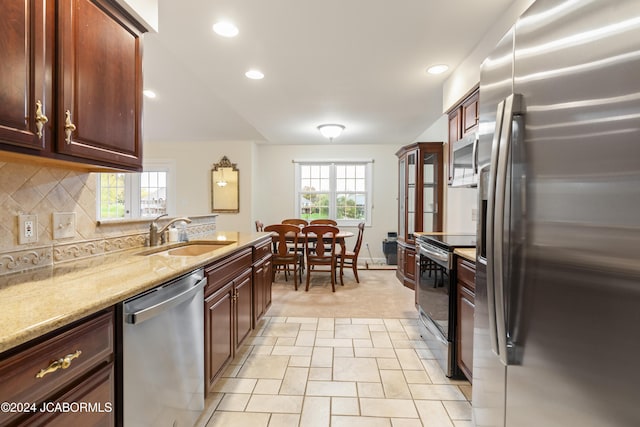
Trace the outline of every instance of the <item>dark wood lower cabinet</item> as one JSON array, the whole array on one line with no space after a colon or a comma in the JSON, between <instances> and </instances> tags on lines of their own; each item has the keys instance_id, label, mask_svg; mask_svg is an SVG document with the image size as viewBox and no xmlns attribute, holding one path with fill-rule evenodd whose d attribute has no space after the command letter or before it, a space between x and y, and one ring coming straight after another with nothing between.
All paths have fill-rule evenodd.
<instances>
[{"instance_id":1,"label":"dark wood lower cabinet","mask_svg":"<svg viewBox=\"0 0 640 427\"><path fill-rule=\"evenodd\" d=\"M460 369L471 382L473 374L473 345L474 323L475 299L475 264L463 258L458 258L456 263L457 269L457 318L456 360Z\"/></svg>"},{"instance_id":2,"label":"dark wood lower cabinet","mask_svg":"<svg viewBox=\"0 0 640 427\"><path fill-rule=\"evenodd\" d=\"M403 285L411 289L415 289L416 279L416 269L415 265L416 253L414 246L405 244L404 242L398 241L397 249L398 247L397 266L396 275Z\"/></svg>"},{"instance_id":3,"label":"dark wood lower cabinet","mask_svg":"<svg viewBox=\"0 0 640 427\"><path fill-rule=\"evenodd\" d=\"M234 352L233 341L233 284L230 283L205 299L205 379L206 391L208 392L212 389L214 381L221 373L224 367L232 360Z\"/></svg>"},{"instance_id":4,"label":"dark wood lower cabinet","mask_svg":"<svg viewBox=\"0 0 640 427\"><path fill-rule=\"evenodd\" d=\"M253 275L254 295L254 327L265 314L271 304L272 284L272 263L271 242L269 241L255 248L254 253Z\"/></svg>"},{"instance_id":5,"label":"dark wood lower cabinet","mask_svg":"<svg viewBox=\"0 0 640 427\"><path fill-rule=\"evenodd\" d=\"M252 307L253 303L252 294L252 269L246 269L234 282L235 328L235 335L234 339L235 349L236 351L252 330Z\"/></svg>"}]
</instances>

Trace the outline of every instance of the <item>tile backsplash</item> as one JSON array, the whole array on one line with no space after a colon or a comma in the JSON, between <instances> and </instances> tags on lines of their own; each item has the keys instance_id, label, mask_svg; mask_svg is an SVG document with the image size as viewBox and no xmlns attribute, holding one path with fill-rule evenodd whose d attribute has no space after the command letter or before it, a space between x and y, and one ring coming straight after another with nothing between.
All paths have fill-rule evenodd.
<instances>
[{"instance_id":1,"label":"tile backsplash","mask_svg":"<svg viewBox=\"0 0 640 427\"><path fill-rule=\"evenodd\" d=\"M85 258L110 252L144 245L148 230L149 221L104 224L98 225L96 219L96 174L25 163L0 162L0 237L0 275L77 259ZM52 216L53 212L75 212L76 228L73 238L53 239ZM19 244L18 235L18 218L20 214L37 214L37 243ZM193 218L188 230L190 236L215 232L215 215L206 215L201 217Z\"/></svg>"}]
</instances>

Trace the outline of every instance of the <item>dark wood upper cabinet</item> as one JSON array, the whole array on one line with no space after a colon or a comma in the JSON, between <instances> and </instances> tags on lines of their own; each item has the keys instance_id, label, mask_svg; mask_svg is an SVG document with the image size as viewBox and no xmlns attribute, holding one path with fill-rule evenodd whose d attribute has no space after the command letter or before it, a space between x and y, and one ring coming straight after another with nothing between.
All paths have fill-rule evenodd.
<instances>
[{"instance_id":1,"label":"dark wood upper cabinet","mask_svg":"<svg viewBox=\"0 0 640 427\"><path fill-rule=\"evenodd\" d=\"M0 64L0 72L3 77L0 86L0 149L16 153L36 155L49 160L72 162L82 164L88 171L109 168L137 171L142 170L142 49L141 36L145 30L110 0L74 0L56 1L34 0L0 0L3 12L0 18L0 48L7 59ZM38 132L38 123L42 123L42 132Z\"/></svg>"}]
</instances>

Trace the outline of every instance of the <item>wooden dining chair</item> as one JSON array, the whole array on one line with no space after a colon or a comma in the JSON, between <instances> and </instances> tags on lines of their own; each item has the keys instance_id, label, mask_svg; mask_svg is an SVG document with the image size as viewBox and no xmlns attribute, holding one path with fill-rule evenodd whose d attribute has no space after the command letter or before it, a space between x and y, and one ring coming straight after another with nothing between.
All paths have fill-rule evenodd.
<instances>
[{"instance_id":1,"label":"wooden dining chair","mask_svg":"<svg viewBox=\"0 0 640 427\"><path fill-rule=\"evenodd\" d=\"M290 224L298 226L303 225L301 226L305 226L309 225L307 220L296 218L291 218L289 219L285 219L280 222L283 224Z\"/></svg>"},{"instance_id":2,"label":"wooden dining chair","mask_svg":"<svg viewBox=\"0 0 640 427\"><path fill-rule=\"evenodd\" d=\"M357 283L359 283L359 279L357 269L357 263L360 250L362 243L365 223L358 223L358 234L356 242L353 251L346 251L342 253L337 254L337 260L340 264L340 277L342 283L343 269L346 264L347 267L351 266L353 273Z\"/></svg>"},{"instance_id":3,"label":"wooden dining chair","mask_svg":"<svg viewBox=\"0 0 640 427\"><path fill-rule=\"evenodd\" d=\"M256 230L257 232L261 232L264 231L264 223L262 221L258 220L256 220L255 223Z\"/></svg>"},{"instance_id":4,"label":"wooden dining chair","mask_svg":"<svg viewBox=\"0 0 640 427\"><path fill-rule=\"evenodd\" d=\"M330 219L315 219L310 221L310 225L328 225L337 226L337 221Z\"/></svg>"},{"instance_id":5,"label":"wooden dining chair","mask_svg":"<svg viewBox=\"0 0 640 427\"><path fill-rule=\"evenodd\" d=\"M272 281L274 280L276 271L279 267L284 267L285 277L287 281L287 273L291 265L293 267L294 287L296 291L298 288L298 274L300 278L302 282L301 257L304 255L298 251L299 245L298 233L300 232L299 227L289 224L275 224L264 227L264 231L278 233L273 237L274 243L274 252L272 258L273 274ZM290 246L294 248L294 252L289 250Z\"/></svg>"},{"instance_id":6,"label":"wooden dining chair","mask_svg":"<svg viewBox=\"0 0 640 427\"><path fill-rule=\"evenodd\" d=\"M304 249L306 257L306 286L305 291L309 290L310 278L311 272L329 272L331 276L332 291L335 292L336 272L337 265L336 250L336 236L340 230L336 227L327 225L308 225L301 230L304 235ZM316 268L317 267L325 267L324 269Z\"/></svg>"}]
</instances>

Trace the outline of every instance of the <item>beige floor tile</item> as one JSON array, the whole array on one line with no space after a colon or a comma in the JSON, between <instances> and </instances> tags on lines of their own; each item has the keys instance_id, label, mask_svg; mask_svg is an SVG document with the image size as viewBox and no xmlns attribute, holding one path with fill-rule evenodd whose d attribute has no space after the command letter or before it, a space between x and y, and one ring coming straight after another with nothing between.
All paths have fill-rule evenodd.
<instances>
[{"instance_id":1,"label":"beige floor tile","mask_svg":"<svg viewBox=\"0 0 640 427\"><path fill-rule=\"evenodd\" d=\"M268 323L284 323L287 321L287 317L277 316L272 316L274 317L270 317L270 322Z\"/></svg>"},{"instance_id":2,"label":"beige floor tile","mask_svg":"<svg viewBox=\"0 0 640 427\"><path fill-rule=\"evenodd\" d=\"M458 387L464 395L465 397L468 401L472 401L472 387L469 383L469 385L459 385Z\"/></svg>"},{"instance_id":3,"label":"beige floor tile","mask_svg":"<svg viewBox=\"0 0 640 427\"><path fill-rule=\"evenodd\" d=\"M352 323L352 319L350 318L342 318L338 317L334 319L334 323L335 325L342 324L350 324Z\"/></svg>"},{"instance_id":4,"label":"beige floor tile","mask_svg":"<svg viewBox=\"0 0 640 427\"><path fill-rule=\"evenodd\" d=\"M454 427L475 427L472 421L464 420L455 420L453 421Z\"/></svg>"},{"instance_id":5,"label":"beige floor tile","mask_svg":"<svg viewBox=\"0 0 640 427\"><path fill-rule=\"evenodd\" d=\"M319 318L319 320L317 326L317 330L320 331L333 331L335 327L334 319L332 318Z\"/></svg>"},{"instance_id":6,"label":"beige floor tile","mask_svg":"<svg viewBox=\"0 0 640 427\"><path fill-rule=\"evenodd\" d=\"M335 338L317 338L315 344L316 347L353 347L353 340L346 338L339 338L341 339Z\"/></svg>"},{"instance_id":7,"label":"beige floor tile","mask_svg":"<svg viewBox=\"0 0 640 427\"><path fill-rule=\"evenodd\" d=\"M378 357L380 358L376 358L377 363L380 370L401 370L401 367L399 361L395 358L386 358Z\"/></svg>"},{"instance_id":8,"label":"beige floor tile","mask_svg":"<svg viewBox=\"0 0 640 427\"><path fill-rule=\"evenodd\" d=\"M381 382L370 383L358 382L357 384L358 392L358 396L362 398L384 398L384 393L383 388Z\"/></svg>"},{"instance_id":9,"label":"beige floor tile","mask_svg":"<svg viewBox=\"0 0 640 427\"><path fill-rule=\"evenodd\" d=\"M331 415L360 415L359 402L357 398L353 398L331 397Z\"/></svg>"},{"instance_id":10,"label":"beige floor tile","mask_svg":"<svg viewBox=\"0 0 640 427\"><path fill-rule=\"evenodd\" d=\"M311 356L313 351L313 347L287 346L275 346L270 354L275 355L298 356Z\"/></svg>"},{"instance_id":11,"label":"beige floor tile","mask_svg":"<svg viewBox=\"0 0 640 427\"><path fill-rule=\"evenodd\" d=\"M442 370L436 359L421 359L421 363L431 379L433 384L449 384L449 380Z\"/></svg>"},{"instance_id":12,"label":"beige floor tile","mask_svg":"<svg viewBox=\"0 0 640 427\"><path fill-rule=\"evenodd\" d=\"M354 347L365 348L372 348L373 346L373 342L369 339L353 339L353 343Z\"/></svg>"},{"instance_id":13,"label":"beige floor tile","mask_svg":"<svg viewBox=\"0 0 640 427\"><path fill-rule=\"evenodd\" d=\"M313 324L317 324L318 322L318 318L312 317L288 317L286 321L288 323L298 323Z\"/></svg>"},{"instance_id":14,"label":"beige floor tile","mask_svg":"<svg viewBox=\"0 0 640 427\"><path fill-rule=\"evenodd\" d=\"M271 354L272 350L273 350L274 346L262 345L256 345L258 346L254 346L251 352L251 355L267 355Z\"/></svg>"},{"instance_id":15,"label":"beige floor tile","mask_svg":"<svg viewBox=\"0 0 640 427\"><path fill-rule=\"evenodd\" d=\"M219 404L217 410L226 411L244 411L250 398L251 394L243 394L229 393L225 394L223 398Z\"/></svg>"},{"instance_id":16,"label":"beige floor tile","mask_svg":"<svg viewBox=\"0 0 640 427\"><path fill-rule=\"evenodd\" d=\"M271 338L276 338L277 342L273 345L278 346L295 346L296 341L298 337L278 337L280 338L272 337L268 337Z\"/></svg>"},{"instance_id":17,"label":"beige floor tile","mask_svg":"<svg viewBox=\"0 0 640 427\"><path fill-rule=\"evenodd\" d=\"M228 378L220 378L215 384L213 388L213 392L232 393L252 393L257 381L256 379Z\"/></svg>"},{"instance_id":18,"label":"beige floor tile","mask_svg":"<svg viewBox=\"0 0 640 427\"><path fill-rule=\"evenodd\" d=\"M237 376L240 378L250 378L283 379L289 360L289 356L257 355L251 355L246 361Z\"/></svg>"},{"instance_id":19,"label":"beige floor tile","mask_svg":"<svg viewBox=\"0 0 640 427\"><path fill-rule=\"evenodd\" d=\"M248 426L257 427L267 427L269 420L269 413L234 412L216 411L207 424L207 427L244 427Z\"/></svg>"},{"instance_id":20,"label":"beige floor tile","mask_svg":"<svg viewBox=\"0 0 640 427\"><path fill-rule=\"evenodd\" d=\"M300 413L302 409L303 396L271 395L261 395L253 394L250 399L247 406L246 411L251 412L283 413Z\"/></svg>"},{"instance_id":21,"label":"beige floor tile","mask_svg":"<svg viewBox=\"0 0 640 427\"><path fill-rule=\"evenodd\" d=\"M298 426L300 418L300 414L271 414L271 416L268 427L287 427Z\"/></svg>"},{"instance_id":22,"label":"beige floor tile","mask_svg":"<svg viewBox=\"0 0 640 427\"><path fill-rule=\"evenodd\" d=\"M358 324L375 325L379 325L384 324L384 323L383 319L379 318L352 318L351 321L352 324Z\"/></svg>"},{"instance_id":23,"label":"beige floor tile","mask_svg":"<svg viewBox=\"0 0 640 427\"><path fill-rule=\"evenodd\" d=\"M362 417L348 416L331 416L331 426L334 427L391 427L391 421L387 418Z\"/></svg>"},{"instance_id":24,"label":"beige floor tile","mask_svg":"<svg viewBox=\"0 0 640 427\"><path fill-rule=\"evenodd\" d=\"M300 326L300 331L316 331L318 326L318 324L316 323L301 323Z\"/></svg>"},{"instance_id":25,"label":"beige floor tile","mask_svg":"<svg viewBox=\"0 0 640 427\"><path fill-rule=\"evenodd\" d=\"M357 397L356 382L335 381L309 381L307 384L306 396L349 397Z\"/></svg>"},{"instance_id":26,"label":"beige floor tile","mask_svg":"<svg viewBox=\"0 0 640 427\"><path fill-rule=\"evenodd\" d=\"M382 382L385 397L389 399L411 399L412 396L402 371L398 370L381 370L379 371Z\"/></svg>"},{"instance_id":27,"label":"beige floor tile","mask_svg":"<svg viewBox=\"0 0 640 427\"><path fill-rule=\"evenodd\" d=\"M312 355L311 363L311 367L329 367L329 368L333 366L333 348L329 347L314 347Z\"/></svg>"},{"instance_id":28,"label":"beige floor tile","mask_svg":"<svg viewBox=\"0 0 640 427\"><path fill-rule=\"evenodd\" d=\"M414 401L424 427L453 427L453 423L449 418L445 409L441 402L437 401L425 401L417 400Z\"/></svg>"},{"instance_id":29,"label":"beige floor tile","mask_svg":"<svg viewBox=\"0 0 640 427\"><path fill-rule=\"evenodd\" d=\"M245 346L254 345L271 345L271 346L275 345L278 339L277 337L269 337L257 336L255 337L249 337L244 343Z\"/></svg>"},{"instance_id":30,"label":"beige floor tile","mask_svg":"<svg viewBox=\"0 0 640 427\"><path fill-rule=\"evenodd\" d=\"M280 390L280 394L293 395L304 395L309 372L309 368L288 367L285 374Z\"/></svg>"},{"instance_id":31,"label":"beige floor tile","mask_svg":"<svg viewBox=\"0 0 640 427\"><path fill-rule=\"evenodd\" d=\"M424 384L431 384L431 380L425 370L404 370L403 372L407 383Z\"/></svg>"},{"instance_id":32,"label":"beige floor tile","mask_svg":"<svg viewBox=\"0 0 640 427\"><path fill-rule=\"evenodd\" d=\"M291 356L289 362L289 366L302 367L310 367L311 363L311 356Z\"/></svg>"},{"instance_id":33,"label":"beige floor tile","mask_svg":"<svg viewBox=\"0 0 640 427\"><path fill-rule=\"evenodd\" d=\"M369 324L369 330L372 332L386 332L387 330L385 325L383 324L385 323L381 323L379 324Z\"/></svg>"},{"instance_id":34,"label":"beige floor tile","mask_svg":"<svg viewBox=\"0 0 640 427\"><path fill-rule=\"evenodd\" d=\"M408 384L414 399L419 400L459 400L463 401L466 400L464 396L457 386L451 385L423 384Z\"/></svg>"},{"instance_id":35,"label":"beige floor tile","mask_svg":"<svg viewBox=\"0 0 640 427\"><path fill-rule=\"evenodd\" d=\"M337 338L366 339L370 339L370 333L368 325L364 324L353 324L349 325L335 325L334 337Z\"/></svg>"},{"instance_id":36,"label":"beige floor tile","mask_svg":"<svg viewBox=\"0 0 640 427\"><path fill-rule=\"evenodd\" d=\"M361 357L384 358L392 358L396 359L397 356L393 348L362 348L356 347L354 349L355 357Z\"/></svg>"},{"instance_id":37,"label":"beige floor tile","mask_svg":"<svg viewBox=\"0 0 640 427\"><path fill-rule=\"evenodd\" d=\"M372 358L344 358L334 357L333 375L333 379L337 381L377 382L380 382L380 376L376 359Z\"/></svg>"},{"instance_id":38,"label":"beige floor tile","mask_svg":"<svg viewBox=\"0 0 640 427\"><path fill-rule=\"evenodd\" d=\"M338 357L342 357L353 358L354 356L354 351L352 347L337 347L335 348L334 349L334 358Z\"/></svg>"},{"instance_id":39,"label":"beige floor tile","mask_svg":"<svg viewBox=\"0 0 640 427\"><path fill-rule=\"evenodd\" d=\"M237 365L229 364L224 370L222 374L221 373L221 377L236 377L242 366L243 365Z\"/></svg>"},{"instance_id":40,"label":"beige floor tile","mask_svg":"<svg viewBox=\"0 0 640 427\"><path fill-rule=\"evenodd\" d=\"M300 427L329 427L330 423L330 397L306 397L304 400L303 408L300 420Z\"/></svg>"},{"instance_id":41,"label":"beige floor tile","mask_svg":"<svg viewBox=\"0 0 640 427\"><path fill-rule=\"evenodd\" d=\"M297 337L300 327L298 323L275 323L272 321L265 327L262 336L279 337Z\"/></svg>"},{"instance_id":42,"label":"beige floor tile","mask_svg":"<svg viewBox=\"0 0 640 427\"><path fill-rule=\"evenodd\" d=\"M383 322L388 332L403 332L405 331L403 326L400 320L398 319L383 319Z\"/></svg>"},{"instance_id":43,"label":"beige floor tile","mask_svg":"<svg viewBox=\"0 0 640 427\"><path fill-rule=\"evenodd\" d=\"M413 400L409 399L390 399L368 398L360 398L361 415L366 416L379 417L418 418L419 416L415 406Z\"/></svg>"},{"instance_id":44,"label":"beige floor tile","mask_svg":"<svg viewBox=\"0 0 640 427\"><path fill-rule=\"evenodd\" d=\"M253 346L247 346L249 345L245 346L241 346L239 350L237 351L235 356L231 362L230 361L231 364L240 365L244 363L253 350Z\"/></svg>"},{"instance_id":45,"label":"beige floor tile","mask_svg":"<svg viewBox=\"0 0 640 427\"><path fill-rule=\"evenodd\" d=\"M328 381L332 380L332 374L333 370L329 367L311 367L309 373L309 381Z\"/></svg>"},{"instance_id":46,"label":"beige floor tile","mask_svg":"<svg viewBox=\"0 0 640 427\"><path fill-rule=\"evenodd\" d=\"M280 393L279 392L282 382L282 380L270 379L259 379L255 387L253 392L257 394L272 394L276 395Z\"/></svg>"},{"instance_id":47,"label":"beige floor tile","mask_svg":"<svg viewBox=\"0 0 640 427\"><path fill-rule=\"evenodd\" d=\"M444 401L443 404L449 416L453 420L471 420L472 412L472 408L470 403L466 401Z\"/></svg>"},{"instance_id":48,"label":"beige floor tile","mask_svg":"<svg viewBox=\"0 0 640 427\"><path fill-rule=\"evenodd\" d=\"M219 403L224 396L224 393L210 393L205 396L205 404L204 409L194 426L195 427L205 427L210 419Z\"/></svg>"},{"instance_id":49,"label":"beige floor tile","mask_svg":"<svg viewBox=\"0 0 640 427\"><path fill-rule=\"evenodd\" d=\"M393 332L389 332L389 336L392 341L392 342L409 341L409 338L404 331L397 331Z\"/></svg>"},{"instance_id":50,"label":"beige floor tile","mask_svg":"<svg viewBox=\"0 0 640 427\"><path fill-rule=\"evenodd\" d=\"M393 346L389 336L387 332L371 332L371 336L374 348L392 348Z\"/></svg>"},{"instance_id":51,"label":"beige floor tile","mask_svg":"<svg viewBox=\"0 0 640 427\"><path fill-rule=\"evenodd\" d=\"M295 344L297 346L313 346L315 342L316 336L316 330L304 331L301 330L298 334Z\"/></svg>"},{"instance_id":52,"label":"beige floor tile","mask_svg":"<svg viewBox=\"0 0 640 427\"><path fill-rule=\"evenodd\" d=\"M396 354L400 363L401 367L405 370L420 370L424 369L423 365L421 362L414 349L396 349Z\"/></svg>"},{"instance_id":53,"label":"beige floor tile","mask_svg":"<svg viewBox=\"0 0 640 427\"><path fill-rule=\"evenodd\" d=\"M429 348L416 348L416 352L419 358L422 359L427 359L431 360L436 358Z\"/></svg>"},{"instance_id":54,"label":"beige floor tile","mask_svg":"<svg viewBox=\"0 0 640 427\"><path fill-rule=\"evenodd\" d=\"M410 343L412 348L417 349L428 349L426 342L420 339L418 339L410 338Z\"/></svg>"},{"instance_id":55,"label":"beige floor tile","mask_svg":"<svg viewBox=\"0 0 640 427\"><path fill-rule=\"evenodd\" d=\"M321 339L319 338L326 339L333 339L334 337L334 330L332 329L328 329L326 330L317 330L316 333L316 339Z\"/></svg>"},{"instance_id":56,"label":"beige floor tile","mask_svg":"<svg viewBox=\"0 0 640 427\"><path fill-rule=\"evenodd\" d=\"M392 418L391 421L392 427L422 427L422 422L418 419L410 419L396 418Z\"/></svg>"}]
</instances>

